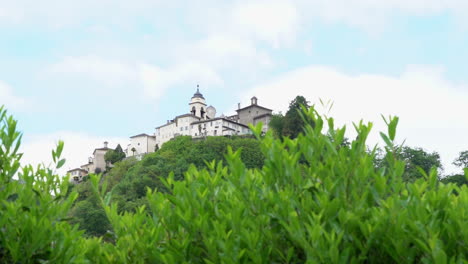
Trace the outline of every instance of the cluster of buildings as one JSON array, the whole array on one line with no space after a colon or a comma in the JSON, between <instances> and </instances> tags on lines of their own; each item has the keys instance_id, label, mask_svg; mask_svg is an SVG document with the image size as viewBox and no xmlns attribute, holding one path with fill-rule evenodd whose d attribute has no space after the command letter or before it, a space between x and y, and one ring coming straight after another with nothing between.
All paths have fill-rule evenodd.
<instances>
[{"instance_id":1,"label":"cluster of buildings","mask_svg":"<svg viewBox=\"0 0 468 264\"><path fill-rule=\"evenodd\" d=\"M188 113L183 114L176 116L172 120L168 120L166 124L156 127L155 133L151 135L143 133L130 137L130 142L125 150L126 157L135 157L139 159L148 153L154 152L166 142L178 136L190 136L193 138L201 138L209 136L224 136L243 135L252 134L248 126L249 124L255 125L261 122L265 133L268 129L272 114L272 110L259 105L257 97L252 97L250 105L241 108L240 102L235 115L230 116L218 115L216 110L212 105L208 106L204 97L200 92L197 85L197 91L191 98L189 104ZM71 176L71 181L76 183L81 181L83 177L90 173L105 171L112 164L106 164L104 157L105 153L110 150L107 146L107 142L104 142L104 147L95 149L87 164L83 165L79 168L68 171Z\"/></svg>"}]
</instances>

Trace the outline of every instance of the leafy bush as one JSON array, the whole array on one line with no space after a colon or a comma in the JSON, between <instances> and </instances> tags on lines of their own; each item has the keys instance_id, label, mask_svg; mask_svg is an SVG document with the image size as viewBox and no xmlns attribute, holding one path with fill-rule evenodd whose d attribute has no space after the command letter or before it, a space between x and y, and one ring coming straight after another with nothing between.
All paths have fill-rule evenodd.
<instances>
[{"instance_id":1,"label":"leafy bush","mask_svg":"<svg viewBox=\"0 0 468 264\"><path fill-rule=\"evenodd\" d=\"M175 263L185 262L226 263L250 262L257 263L439 263L461 263L466 261L468 249L467 211L468 193L466 186L460 188L452 184L438 184L437 169L432 169L428 176L422 171L424 177L411 183L404 183L401 178L405 171L405 163L396 159L394 142L396 123L394 118L389 124L388 134L384 134L387 153L387 167L376 171L373 162L375 153L366 151L366 139L373 124L357 123L356 128L359 135L349 148L341 147L345 128L333 130L333 118L324 120L311 109L307 115L314 120L314 128L307 124L304 134L300 134L297 139L275 140L270 133L260 142L266 158L263 169L247 169L240 158L241 152L230 151L227 157L227 168L220 163L211 162L208 169L198 170L195 166L191 166L182 181L177 181L172 173L169 178L161 180L168 192L148 191L147 198L151 211L148 216L143 206L133 214L127 213L120 215L115 204L109 206L102 200L115 232L115 260ZM326 121L330 127L329 136L322 132ZM98 189L98 178L93 178L94 186ZM261 128L257 127L256 134L260 135ZM306 161L299 164L300 159Z\"/></svg>"},{"instance_id":2,"label":"leafy bush","mask_svg":"<svg viewBox=\"0 0 468 264\"><path fill-rule=\"evenodd\" d=\"M355 124L358 136L348 147L342 147L346 128L334 129L332 118L323 119L311 108L306 117L313 119L314 127L307 125L297 139L276 140L269 132L260 142L265 159L263 167L248 169L241 159L241 151L228 150L225 166L222 162L212 162L200 170L191 164L183 180L176 180L174 173L160 180L167 192L146 189L146 203L152 209L148 212L143 205L133 212L119 213L117 204L113 203L105 182L101 185L99 176L91 175L90 180L92 189L109 220L113 231L109 232L105 242L95 238L84 238L76 226L71 226L63 219L77 195L74 191L66 198L59 196L67 191L66 180L62 182L48 170L41 168L33 173L30 167L24 168L17 181L12 180L20 155L10 150L16 134L11 121L1 128L2 148L0 154L0 172L2 184L0 195L0 262L31 263L43 262L62 263L240 263L466 263L468 251L468 187L438 183L437 170L433 168L428 175L422 170L423 177L409 183L401 181L405 170L405 163L396 159L395 135L396 119L390 120L388 133L383 135L386 146L386 166L376 170L374 165L375 151L368 153L365 142L373 124ZM255 134L260 138L261 128L255 127ZM62 144L53 154L59 158ZM329 125L329 131L325 133L324 125Z\"/></svg>"},{"instance_id":3,"label":"leafy bush","mask_svg":"<svg viewBox=\"0 0 468 264\"><path fill-rule=\"evenodd\" d=\"M145 197L147 188L157 188L160 192L168 191L160 180L168 177L169 173L174 173L174 178L181 181L184 177L184 174L188 169L191 163L199 169L206 168L206 163L214 160L219 161L223 161L229 145L235 150L242 149L241 158L248 168L261 168L263 165L264 157L260 148L259 141L253 138L246 138L236 137L232 138L218 137L207 137L206 140L194 141L190 136L181 136L164 144L161 149L157 152L146 155L140 162L126 160L116 163L115 167L111 169L109 173L104 176L110 183L111 187L115 186L113 190L113 200L119 204L119 211L128 211L135 212L139 205L147 205Z\"/></svg>"},{"instance_id":4,"label":"leafy bush","mask_svg":"<svg viewBox=\"0 0 468 264\"><path fill-rule=\"evenodd\" d=\"M86 243L82 237L82 232L77 231L77 226L70 226L67 222L67 214L77 196L75 191L66 197L62 195L68 192L68 179L62 179L58 176L53 174L52 170L39 166L35 169L31 166L25 166L20 170L20 159L22 154L18 153L21 136L16 130L17 122L11 117L7 117L5 110L0 106L0 252L0 263L38 263L47 261L51 263L69 263L85 261L86 248L82 246ZM66 161L60 158L64 142L60 142L57 149L53 151L53 157L58 169Z\"/></svg>"}]
</instances>

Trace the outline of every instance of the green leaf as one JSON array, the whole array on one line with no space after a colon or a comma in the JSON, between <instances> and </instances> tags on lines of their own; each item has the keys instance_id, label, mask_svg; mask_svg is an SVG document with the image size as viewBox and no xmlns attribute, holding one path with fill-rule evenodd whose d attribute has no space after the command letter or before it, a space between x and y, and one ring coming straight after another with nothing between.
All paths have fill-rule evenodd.
<instances>
[{"instance_id":1,"label":"green leaf","mask_svg":"<svg viewBox=\"0 0 468 264\"><path fill-rule=\"evenodd\" d=\"M66 160L67 159L61 159L58 163L56 167L58 170L60 168L65 164Z\"/></svg>"}]
</instances>

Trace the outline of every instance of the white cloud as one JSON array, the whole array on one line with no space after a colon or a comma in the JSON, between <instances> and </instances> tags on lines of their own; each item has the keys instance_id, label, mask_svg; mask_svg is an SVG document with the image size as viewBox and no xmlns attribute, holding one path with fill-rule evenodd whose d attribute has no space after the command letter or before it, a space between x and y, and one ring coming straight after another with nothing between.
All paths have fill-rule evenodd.
<instances>
[{"instance_id":1,"label":"white cloud","mask_svg":"<svg viewBox=\"0 0 468 264\"><path fill-rule=\"evenodd\" d=\"M293 1L281 0L263 0L259 1L255 1L239 2L233 9L233 24L236 29L240 31L240 34L245 34L252 38L270 42L274 47L278 47L283 43L289 43L294 41L295 35L298 30L299 24L299 14Z\"/></svg>"},{"instance_id":2,"label":"white cloud","mask_svg":"<svg viewBox=\"0 0 468 264\"><path fill-rule=\"evenodd\" d=\"M58 141L63 140L65 144L61 157L66 159L65 165L57 171L61 175L65 175L68 170L76 168L87 163L89 157L91 157L95 148L103 147L103 142L108 140L110 148L115 148L119 143L125 149L128 142L128 138L102 137L69 131L64 131L43 135L24 135L22 146L20 148L20 152L24 153L23 157L21 161L22 165L31 164L35 166L39 164L44 164L53 168L51 151L55 148Z\"/></svg>"},{"instance_id":3,"label":"white cloud","mask_svg":"<svg viewBox=\"0 0 468 264\"><path fill-rule=\"evenodd\" d=\"M322 20L335 23L337 22L344 23L368 30L373 31L381 31L392 18L401 15L413 15L424 16L429 15L451 13L462 19L468 14L468 2L461 0L413 0L409 1L405 0L378 0L374 1L364 0L315 0L311 1L305 0L297 0L300 6L300 10L304 12L303 16L307 16L309 19L318 18ZM468 21L464 20L465 25Z\"/></svg>"},{"instance_id":4,"label":"white cloud","mask_svg":"<svg viewBox=\"0 0 468 264\"><path fill-rule=\"evenodd\" d=\"M111 60L92 55L88 56L82 56L74 57L72 56L66 57L61 61L49 67L48 71L54 74L76 74L85 76L110 86L114 86L131 81L135 81L136 72L134 66L115 60Z\"/></svg>"},{"instance_id":5,"label":"white cloud","mask_svg":"<svg viewBox=\"0 0 468 264\"><path fill-rule=\"evenodd\" d=\"M370 74L350 75L331 68L316 66L310 66L286 73L267 83L253 87L245 94L249 96L256 95L259 99L259 104L278 110L286 111L289 103L297 95L302 95L317 105L320 98L325 101L332 100L334 104L331 114L339 123L348 125L348 132L354 130L350 122L356 122L361 119L374 122L374 128L370 140L375 143L379 141L378 131L387 131L380 115L396 115L400 117L400 121L397 137L400 142L406 139L407 145L423 147L431 151L436 151L440 153L446 168L446 172L452 172L455 168L450 164L460 151L468 149L468 138L464 135L468 134L468 123L464 122L466 118L466 103L468 99L467 87L461 87L444 79L443 70L438 67L416 66L409 67L404 73L397 77Z\"/></svg>"},{"instance_id":6,"label":"white cloud","mask_svg":"<svg viewBox=\"0 0 468 264\"><path fill-rule=\"evenodd\" d=\"M4 82L0 81L0 97L1 101L0 102L0 106L4 104L6 108L17 109L23 109L26 105L26 100L23 98L16 96L13 91L12 87L7 84Z\"/></svg>"},{"instance_id":7,"label":"white cloud","mask_svg":"<svg viewBox=\"0 0 468 264\"><path fill-rule=\"evenodd\" d=\"M307 22L317 18L323 20L333 22L341 22L368 29L374 30L383 25L393 16L400 15L430 15L451 13L455 15L466 25L468 21L464 18L468 15L468 2L464 0L329 0L271 0L235 1L215 1L205 0L193 2L187 1L172 1L169 5L165 1L151 0L136 0L132 1L118 0L83 0L79 1L33 0L17 0L13 1L3 1L0 5L0 22L38 24L56 28L78 25L92 21L98 24L105 23L115 25L119 25L123 28L138 24L139 18L143 18L148 21L157 25L168 22L167 18L182 10L185 17L194 18L195 22L204 21L199 24L209 28L219 28L216 24L226 25L226 21L231 19L234 25L240 30L254 38L270 42L277 45L288 39L293 38L300 22Z\"/></svg>"},{"instance_id":8,"label":"white cloud","mask_svg":"<svg viewBox=\"0 0 468 264\"><path fill-rule=\"evenodd\" d=\"M269 55L264 51L256 47L256 43L248 39L232 34L221 33L217 34L213 34L207 37L193 43L180 45L175 47L174 51L177 55L177 59L181 61L185 61L189 59L193 61L199 61L218 69L233 68L269 68L274 64Z\"/></svg>"},{"instance_id":9,"label":"white cloud","mask_svg":"<svg viewBox=\"0 0 468 264\"><path fill-rule=\"evenodd\" d=\"M223 83L221 77L214 71L208 67L204 66L204 65L192 62L187 62L168 69L162 69L156 66L145 64L141 65L140 75L143 82L144 90L145 94L157 99L168 89L179 84L190 83L192 84L200 82L206 84L214 84L219 85Z\"/></svg>"},{"instance_id":10,"label":"white cloud","mask_svg":"<svg viewBox=\"0 0 468 264\"><path fill-rule=\"evenodd\" d=\"M149 0L126 1L124 0L87 0L75 1L65 0L61 1L51 0L44 0L40 1L32 0L16 0L14 1L2 1L0 4L0 15L4 15L7 22L16 24L18 23L39 24L54 28L62 28L68 26L74 26L83 22L90 21L95 21L105 17L105 21L114 24L120 24L122 25L140 15L145 15L150 18L152 12L149 10L159 7L161 1Z\"/></svg>"},{"instance_id":11,"label":"white cloud","mask_svg":"<svg viewBox=\"0 0 468 264\"><path fill-rule=\"evenodd\" d=\"M66 57L62 61L50 66L46 71L49 74L58 75L76 75L81 78L85 77L101 83L111 88L118 86L131 86L141 90L144 95L158 100L167 90L176 85L188 83L194 83L201 82L207 84L215 84L219 85L223 83L221 77L212 69L204 64L188 61L182 62L171 67L163 68L153 65L145 63L131 63L114 60L105 59L97 56L80 56L76 57Z\"/></svg>"}]
</instances>

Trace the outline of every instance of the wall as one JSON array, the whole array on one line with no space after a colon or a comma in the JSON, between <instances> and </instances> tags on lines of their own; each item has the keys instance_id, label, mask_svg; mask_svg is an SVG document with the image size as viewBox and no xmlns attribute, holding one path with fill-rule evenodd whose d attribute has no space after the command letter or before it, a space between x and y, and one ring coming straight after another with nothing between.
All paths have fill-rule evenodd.
<instances>
[{"instance_id":1,"label":"wall","mask_svg":"<svg viewBox=\"0 0 468 264\"><path fill-rule=\"evenodd\" d=\"M272 112L271 110L267 110L263 108L259 107L255 105L251 105L250 107L243 109L239 111L238 112L239 123L247 125L250 124L254 124L254 117L265 114L271 114Z\"/></svg>"},{"instance_id":2,"label":"wall","mask_svg":"<svg viewBox=\"0 0 468 264\"><path fill-rule=\"evenodd\" d=\"M96 149L94 153L94 158L93 162L95 167L95 169L101 169L102 173L106 168L106 163L104 157L105 153L109 150L102 150ZM94 173L94 171L89 171L92 172Z\"/></svg>"},{"instance_id":3,"label":"wall","mask_svg":"<svg viewBox=\"0 0 468 264\"><path fill-rule=\"evenodd\" d=\"M130 139L130 143L127 148L127 157L137 155L145 154L154 152L156 143L156 141L155 137L147 136L143 135L143 136L134 137ZM132 151L132 148L135 148L135 152Z\"/></svg>"}]
</instances>

